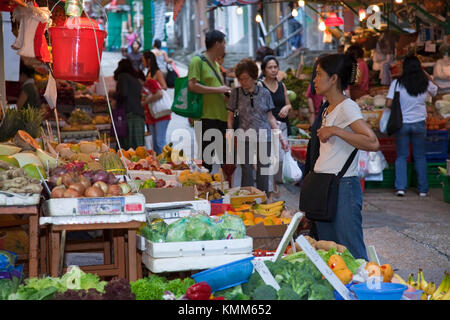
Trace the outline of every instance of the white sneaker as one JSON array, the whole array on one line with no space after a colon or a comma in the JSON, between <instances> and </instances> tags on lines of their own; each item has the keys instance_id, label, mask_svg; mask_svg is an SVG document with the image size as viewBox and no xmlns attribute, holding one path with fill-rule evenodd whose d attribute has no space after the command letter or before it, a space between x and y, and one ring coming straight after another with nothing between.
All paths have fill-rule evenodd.
<instances>
[{"instance_id":1,"label":"white sneaker","mask_svg":"<svg viewBox=\"0 0 450 320\"><path fill-rule=\"evenodd\" d=\"M403 197L405 195L405 191L401 190L397 190L395 194L396 196Z\"/></svg>"},{"instance_id":2,"label":"white sneaker","mask_svg":"<svg viewBox=\"0 0 450 320\"><path fill-rule=\"evenodd\" d=\"M427 193L419 193L419 196L422 197L427 197Z\"/></svg>"}]
</instances>

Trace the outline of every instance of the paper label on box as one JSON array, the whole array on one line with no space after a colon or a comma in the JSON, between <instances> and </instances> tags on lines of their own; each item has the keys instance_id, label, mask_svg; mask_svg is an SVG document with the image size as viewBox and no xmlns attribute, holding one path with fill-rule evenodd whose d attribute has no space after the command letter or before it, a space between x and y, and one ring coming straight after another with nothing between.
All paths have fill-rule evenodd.
<instances>
[{"instance_id":1,"label":"paper label on box","mask_svg":"<svg viewBox=\"0 0 450 320\"><path fill-rule=\"evenodd\" d=\"M140 203L130 203L125 205L125 211L128 212L141 212L143 211L142 204Z\"/></svg>"},{"instance_id":2,"label":"paper label on box","mask_svg":"<svg viewBox=\"0 0 450 320\"><path fill-rule=\"evenodd\" d=\"M339 294L346 300L353 300L355 299L350 292L334 273L327 265L321 257L309 243L304 236L299 236L296 241L308 257Z\"/></svg>"},{"instance_id":3,"label":"paper label on box","mask_svg":"<svg viewBox=\"0 0 450 320\"><path fill-rule=\"evenodd\" d=\"M271 286L277 290L277 292L280 288L279 284L278 284L273 276L265 264L264 261L258 260L253 259L252 262L256 271L257 271L265 283L266 284Z\"/></svg>"},{"instance_id":4,"label":"paper label on box","mask_svg":"<svg viewBox=\"0 0 450 320\"><path fill-rule=\"evenodd\" d=\"M78 214L81 215L104 214L117 214L122 213L125 203L125 198L121 197L109 197L107 198L82 198L78 199Z\"/></svg>"}]
</instances>

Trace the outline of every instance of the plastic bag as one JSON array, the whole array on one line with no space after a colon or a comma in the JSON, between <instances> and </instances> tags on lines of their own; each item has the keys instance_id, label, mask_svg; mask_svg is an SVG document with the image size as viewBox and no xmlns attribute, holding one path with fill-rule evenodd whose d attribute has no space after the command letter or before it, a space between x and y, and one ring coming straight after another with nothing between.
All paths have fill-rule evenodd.
<instances>
[{"instance_id":1,"label":"plastic bag","mask_svg":"<svg viewBox=\"0 0 450 320\"><path fill-rule=\"evenodd\" d=\"M217 223L217 224L221 231L222 239L243 239L246 235L246 229L241 218L234 215L230 215L226 213L221 218Z\"/></svg>"},{"instance_id":2,"label":"plastic bag","mask_svg":"<svg viewBox=\"0 0 450 320\"><path fill-rule=\"evenodd\" d=\"M369 158L369 152L362 150L360 150L359 153L358 172L358 176L360 179L364 178L368 175L367 166Z\"/></svg>"},{"instance_id":3,"label":"plastic bag","mask_svg":"<svg viewBox=\"0 0 450 320\"><path fill-rule=\"evenodd\" d=\"M185 231L186 240L189 241L217 240L221 239L219 230L215 224L214 220L209 217L201 214L190 217L188 220Z\"/></svg>"},{"instance_id":4,"label":"plastic bag","mask_svg":"<svg viewBox=\"0 0 450 320\"><path fill-rule=\"evenodd\" d=\"M377 151L379 152L369 152L369 156L367 164L367 170L368 174L377 174L382 173L382 171L386 168L387 164L387 163L383 154L381 151Z\"/></svg>"},{"instance_id":5,"label":"plastic bag","mask_svg":"<svg viewBox=\"0 0 450 320\"><path fill-rule=\"evenodd\" d=\"M283 158L282 179L283 183L295 183L299 182L302 178L303 173L302 172L297 163L293 158L291 154L291 151L285 153Z\"/></svg>"},{"instance_id":6,"label":"plastic bag","mask_svg":"<svg viewBox=\"0 0 450 320\"><path fill-rule=\"evenodd\" d=\"M168 230L168 226L164 221L163 219L155 219L149 224L148 224L140 230L142 236L151 241L154 242L160 243L165 242Z\"/></svg>"},{"instance_id":7,"label":"plastic bag","mask_svg":"<svg viewBox=\"0 0 450 320\"><path fill-rule=\"evenodd\" d=\"M186 227L188 222L187 218L183 218L169 225L167 234L166 239L167 242L175 242L186 241L186 237L185 235L186 231Z\"/></svg>"},{"instance_id":8,"label":"plastic bag","mask_svg":"<svg viewBox=\"0 0 450 320\"><path fill-rule=\"evenodd\" d=\"M381 133L387 133L387 125L390 117L391 111L391 109L390 108L386 108L384 109L379 122L379 129Z\"/></svg>"}]
</instances>

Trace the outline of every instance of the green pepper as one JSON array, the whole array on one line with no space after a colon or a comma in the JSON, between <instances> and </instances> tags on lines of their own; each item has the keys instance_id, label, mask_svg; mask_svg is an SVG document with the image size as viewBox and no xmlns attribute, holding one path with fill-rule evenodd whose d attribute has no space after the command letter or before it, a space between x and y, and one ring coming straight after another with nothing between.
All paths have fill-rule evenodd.
<instances>
[{"instance_id":1,"label":"green pepper","mask_svg":"<svg viewBox=\"0 0 450 320\"><path fill-rule=\"evenodd\" d=\"M208 283L204 281L203 281L193 285L187 289L186 295L189 300L209 300L211 295L212 290Z\"/></svg>"}]
</instances>

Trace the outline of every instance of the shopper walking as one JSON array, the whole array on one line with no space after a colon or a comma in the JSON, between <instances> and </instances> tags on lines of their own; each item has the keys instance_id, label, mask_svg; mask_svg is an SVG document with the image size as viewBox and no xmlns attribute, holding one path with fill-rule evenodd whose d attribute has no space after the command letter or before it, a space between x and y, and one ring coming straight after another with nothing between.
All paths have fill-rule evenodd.
<instances>
[{"instance_id":1,"label":"shopper walking","mask_svg":"<svg viewBox=\"0 0 450 320\"><path fill-rule=\"evenodd\" d=\"M241 86L234 89L229 100L228 107L228 129L234 129L235 112L238 111L239 123L238 129L243 129L246 134L245 136L237 135L238 142L245 143L245 155L239 153L239 150L235 150L240 163L244 162L242 165L242 179L241 186L254 186L255 182L254 175L254 160L256 157L256 187L261 191L269 192L269 181L274 177L261 171L264 168L269 168L271 161L262 162L260 149L267 150L267 157L270 161L271 140L271 129L279 130L279 126L272 112L275 107L269 90L261 85L257 85L258 72L258 68L255 62L251 59L243 59L236 65L235 72ZM287 142L281 134L278 135L283 149L287 151L288 147ZM228 142L232 137L233 130L228 130L227 134ZM261 135L260 129L265 130L267 135ZM252 138L251 131L256 132Z\"/></svg>"},{"instance_id":2,"label":"shopper walking","mask_svg":"<svg viewBox=\"0 0 450 320\"><path fill-rule=\"evenodd\" d=\"M420 196L426 196L428 191L427 168L425 153L426 145L426 119L427 115L426 106L427 92L433 96L437 93L438 87L427 73L422 69L420 61L417 57L412 55L405 58L403 62L402 75L391 83L387 96L386 103L386 107L390 107L396 91L399 92L403 123L402 128L395 134L397 157L395 163L395 187L397 196L404 196L407 185L407 159L409 156L409 145L411 141L414 164L418 179L418 190Z\"/></svg>"},{"instance_id":3,"label":"shopper walking","mask_svg":"<svg viewBox=\"0 0 450 320\"><path fill-rule=\"evenodd\" d=\"M357 62L352 56L340 54L332 54L319 59L314 85L317 93L326 97L327 101L322 116L321 128L314 132L312 139L317 137L320 141L319 155L314 164L313 170L318 173L339 174L355 149L370 151L377 151L379 147L378 139L372 130L363 119L359 106L352 100L343 94L344 89L354 82L356 75ZM354 257L368 259L363 239L361 208L362 208L362 194L360 182L358 176L358 157L356 156L339 182L339 189L336 215L331 222L314 221L319 240L327 240L334 241L347 247Z\"/></svg>"},{"instance_id":4,"label":"shopper walking","mask_svg":"<svg viewBox=\"0 0 450 320\"><path fill-rule=\"evenodd\" d=\"M145 146L145 115L141 100L142 85L140 81L144 81L145 77L133 68L130 60L126 59L120 60L117 68L114 72L114 78L116 81L116 90L117 104L119 104L126 107L126 115L128 131L128 135L126 141L127 148L131 148L135 149L139 146Z\"/></svg>"},{"instance_id":5,"label":"shopper walking","mask_svg":"<svg viewBox=\"0 0 450 320\"><path fill-rule=\"evenodd\" d=\"M357 77L354 84L350 86L350 95L351 99L356 100L365 95L369 94L369 69L364 59L364 50L360 46L356 45L352 45L347 49L346 53L351 55L357 61L358 67Z\"/></svg>"},{"instance_id":6,"label":"shopper walking","mask_svg":"<svg viewBox=\"0 0 450 320\"><path fill-rule=\"evenodd\" d=\"M140 52L141 44L138 40L134 40L132 44L132 51L128 53L127 54L126 56L131 62L136 71L141 71L142 67L142 53Z\"/></svg>"},{"instance_id":7,"label":"shopper walking","mask_svg":"<svg viewBox=\"0 0 450 320\"><path fill-rule=\"evenodd\" d=\"M167 74L167 65L172 63L173 62L168 56L166 52L167 51L161 50L161 40L155 38L152 51L155 54L158 65L160 69L164 75L164 78Z\"/></svg>"},{"instance_id":8,"label":"shopper walking","mask_svg":"<svg viewBox=\"0 0 450 320\"><path fill-rule=\"evenodd\" d=\"M211 154L204 154L206 148L214 141L205 141L203 137L206 131L210 129L219 129L224 138L227 125L226 95L229 95L231 88L225 85L222 77L220 68L217 59L224 56L226 43L225 38L225 34L217 30L213 30L206 33L205 39L206 51L200 56L193 57L188 68L188 90L203 95L203 105L201 118L196 120L200 121L202 130L201 134L202 140L197 142L201 148L203 164L210 172L212 168ZM225 164L225 143L223 143L222 153L222 157L219 157L219 163ZM215 153L220 150L214 150Z\"/></svg>"},{"instance_id":9,"label":"shopper walking","mask_svg":"<svg viewBox=\"0 0 450 320\"><path fill-rule=\"evenodd\" d=\"M261 66L263 77L261 84L269 91L274 105L274 109L272 109L272 113L275 118L284 138L287 142L289 127L288 114L292 107L288 97L286 86L280 81L278 81L277 77L279 69L279 62L275 56L266 56L263 60ZM279 192L277 187L277 183L282 183L282 171L284 152L280 147L279 154L279 169L275 176L274 174L274 179L270 181L270 191L268 196L269 200L272 200L273 196L279 196Z\"/></svg>"},{"instance_id":10,"label":"shopper walking","mask_svg":"<svg viewBox=\"0 0 450 320\"><path fill-rule=\"evenodd\" d=\"M152 103L162 98L162 90L167 90L167 85L163 75L157 64L156 57L153 52L148 50L144 52L143 60L143 64L147 69L146 81L143 87L148 90L147 93L151 93L153 97L148 101L146 101L145 116L147 127L152 136L152 143L153 149L157 154L161 153L163 148L166 144L166 137L168 125L171 119L171 115L170 114L157 119L153 118L148 108L152 106L147 103Z\"/></svg>"}]
</instances>

